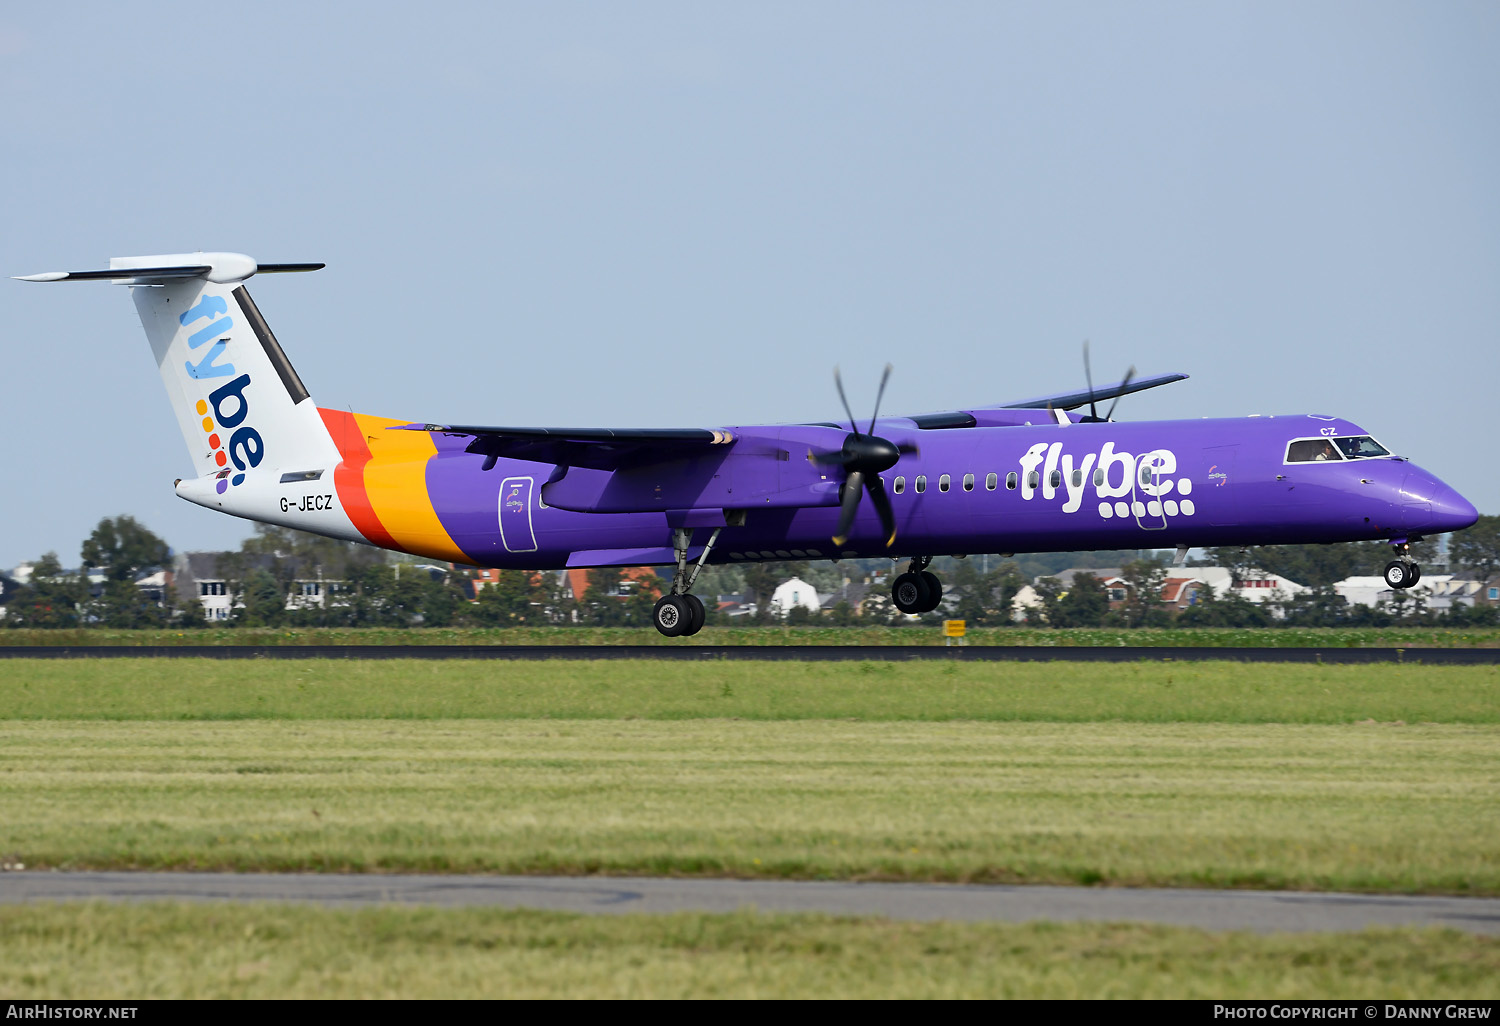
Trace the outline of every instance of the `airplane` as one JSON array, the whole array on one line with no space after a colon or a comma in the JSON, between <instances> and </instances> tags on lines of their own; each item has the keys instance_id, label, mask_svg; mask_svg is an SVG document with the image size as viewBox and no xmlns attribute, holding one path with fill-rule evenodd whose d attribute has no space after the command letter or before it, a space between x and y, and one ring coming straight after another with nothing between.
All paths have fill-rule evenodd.
<instances>
[{"instance_id":1,"label":"airplane","mask_svg":"<svg viewBox=\"0 0 1500 1026\"><path fill-rule=\"evenodd\" d=\"M109 269L21 276L32 282L102 281L129 286L193 462L194 475L174 482L181 499L235 516L461 564L530 570L649 565L673 567L671 587L654 606L653 626L667 637L691 636L703 627L706 607L691 590L703 565L877 557L910 560L892 585L893 602L904 614L933 611L942 599L942 583L927 569L934 556L1175 546L1179 565L1190 547L1384 540L1394 549L1383 575L1390 588L1408 589L1421 578L1409 545L1427 535L1463 529L1477 521L1477 509L1446 483L1380 445L1364 428L1323 414L1120 423L1111 418L1119 397L1187 378L1183 373L1133 378L1095 389L1084 352L1088 388L1015 402L910 416L880 417L879 407L891 369L887 365L869 423L855 420L836 370L835 381L848 421L674 429L509 427L418 422L317 407L244 285L254 275L316 271L322 263L261 264L241 253L200 253L111 258Z\"/></svg>"}]
</instances>

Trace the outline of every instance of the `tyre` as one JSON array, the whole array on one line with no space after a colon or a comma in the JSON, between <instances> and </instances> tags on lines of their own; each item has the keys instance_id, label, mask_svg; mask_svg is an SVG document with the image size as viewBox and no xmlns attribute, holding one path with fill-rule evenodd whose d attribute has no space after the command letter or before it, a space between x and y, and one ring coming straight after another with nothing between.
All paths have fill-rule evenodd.
<instances>
[{"instance_id":1,"label":"tyre","mask_svg":"<svg viewBox=\"0 0 1500 1026\"><path fill-rule=\"evenodd\" d=\"M1421 580L1421 570L1418 564L1413 563L1408 565L1409 573L1409 582L1407 587L1415 586Z\"/></svg>"},{"instance_id":2,"label":"tyre","mask_svg":"<svg viewBox=\"0 0 1500 1026\"><path fill-rule=\"evenodd\" d=\"M1383 576L1386 584L1393 589L1402 590L1410 586L1411 578L1407 564L1397 561L1391 561L1385 566Z\"/></svg>"},{"instance_id":3,"label":"tyre","mask_svg":"<svg viewBox=\"0 0 1500 1026\"><path fill-rule=\"evenodd\" d=\"M677 637L682 635L690 624L690 618L687 605L677 596L669 595L657 600L653 612L653 623L659 633L667 637Z\"/></svg>"},{"instance_id":4,"label":"tyre","mask_svg":"<svg viewBox=\"0 0 1500 1026\"><path fill-rule=\"evenodd\" d=\"M920 612L930 612L936 610L941 601L943 590L940 580L933 573L926 571L922 571L919 576L927 586L929 593L929 598Z\"/></svg>"},{"instance_id":5,"label":"tyre","mask_svg":"<svg viewBox=\"0 0 1500 1026\"><path fill-rule=\"evenodd\" d=\"M706 608L701 599L694 595L688 594L679 597L681 601L688 606L689 620L687 628L682 632L682 636L690 636L695 635L703 628L706 618Z\"/></svg>"},{"instance_id":6,"label":"tyre","mask_svg":"<svg viewBox=\"0 0 1500 1026\"><path fill-rule=\"evenodd\" d=\"M905 573L897 577L892 586L892 598L895 605L902 613L913 614L923 612L929 599L929 589L926 581L919 574Z\"/></svg>"}]
</instances>

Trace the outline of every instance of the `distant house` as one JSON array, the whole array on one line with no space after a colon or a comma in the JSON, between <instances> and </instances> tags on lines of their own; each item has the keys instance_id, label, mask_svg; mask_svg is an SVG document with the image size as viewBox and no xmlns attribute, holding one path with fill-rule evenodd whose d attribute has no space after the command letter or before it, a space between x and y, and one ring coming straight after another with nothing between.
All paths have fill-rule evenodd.
<instances>
[{"instance_id":1,"label":"distant house","mask_svg":"<svg viewBox=\"0 0 1500 1026\"><path fill-rule=\"evenodd\" d=\"M171 605L171 598L174 588L174 571L170 568L164 568L138 578L134 583L145 598L157 605Z\"/></svg>"},{"instance_id":2,"label":"distant house","mask_svg":"<svg viewBox=\"0 0 1500 1026\"><path fill-rule=\"evenodd\" d=\"M21 582L10 574L0 572L0 620L6 616L6 609L22 586Z\"/></svg>"},{"instance_id":3,"label":"distant house","mask_svg":"<svg viewBox=\"0 0 1500 1026\"><path fill-rule=\"evenodd\" d=\"M1209 587L1218 598L1234 594L1258 605L1270 600L1289 598L1308 591L1307 587L1275 574L1258 570L1247 571L1237 584L1228 569L1220 567L1171 567L1161 585L1160 600L1166 607L1179 611L1200 603ZM1087 574L1099 580L1107 590L1110 608L1118 608L1128 600L1130 587L1120 568L1072 568L1053 575L1067 592L1078 575ZM1012 614L1015 619L1023 619L1027 609L1042 604L1035 588L1029 586L1021 588L1012 603Z\"/></svg>"},{"instance_id":4,"label":"distant house","mask_svg":"<svg viewBox=\"0 0 1500 1026\"><path fill-rule=\"evenodd\" d=\"M1484 601L1485 585L1470 575L1438 574L1424 574L1415 586L1401 594L1414 599L1420 598L1430 612L1444 613L1459 605L1470 605ZM1349 604L1376 607L1388 604L1398 593L1389 587L1382 576L1359 576L1348 578L1335 584L1334 588Z\"/></svg>"},{"instance_id":5,"label":"distant house","mask_svg":"<svg viewBox=\"0 0 1500 1026\"><path fill-rule=\"evenodd\" d=\"M218 563L221 552L190 552L177 555L175 566L176 590L179 606L186 608L193 602L198 602L204 619L211 622L227 620L232 616L234 606L227 579L219 572Z\"/></svg>"},{"instance_id":6,"label":"distant house","mask_svg":"<svg viewBox=\"0 0 1500 1026\"><path fill-rule=\"evenodd\" d=\"M243 606L239 596L231 591L232 582L220 567L220 559L230 553L212 552L190 552L177 555L172 572L168 576L163 595L175 592L179 607L184 608L196 600L206 621L220 622L233 618L234 610ZM290 610L336 606L346 601L349 584L346 580L318 578L295 579L285 596L284 608ZM241 572L272 569L274 561L270 555L233 553Z\"/></svg>"},{"instance_id":7,"label":"distant house","mask_svg":"<svg viewBox=\"0 0 1500 1026\"><path fill-rule=\"evenodd\" d=\"M817 614L821 609L821 602L815 588L810 584L797 577L793 577L777 587L772 594L770 607L774 615L785 617L794 608L803 608Z\"/></svg>"},{"instance_id":8,"label":"distant house","mask_svg":"<svg viewBox=\"0 0 1500 1026\"><path fill-rule=\"evenodd\" d=\"M1181 611L1197 604L1202 600L1205 590L1209 585L1204 581L1191 576L1182 576L1175 574L1164 579L1161 589L1161 599L1166 608Z\"/></svg>"},{"instance_id":9,"label":"distant house","mask_svg":"<svg viewBox=\"0 0 1500 1026\"><path fill-rule=\"evenodd\" d=\"M1481 580L1472 570L1453 575L1447 587L1454 602L1470 605L1500 605L1500 575L1490 577L1486 580ZM1423 577L1419 585L1426 582L1427 578Z\"/></svg>"},{"instance_id":10,"label":"distant house","mask_svg":"<svg viewBox=\"0 0 1500 1026\"><path fill-rule=\"evenodd\" d=\"M1027 584L1018 589L1011 602L1011 619L1016 622L1024 621L1030 612L1039 611L1042 607L1041 596L1033 585Z\"/></svg>"}]
</instances>

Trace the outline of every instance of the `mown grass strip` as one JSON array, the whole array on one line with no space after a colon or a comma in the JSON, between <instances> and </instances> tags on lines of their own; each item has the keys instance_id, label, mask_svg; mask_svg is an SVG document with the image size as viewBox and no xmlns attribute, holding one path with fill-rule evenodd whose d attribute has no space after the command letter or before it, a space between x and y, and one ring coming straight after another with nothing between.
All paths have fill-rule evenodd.
<instances>
[{"instance_id":1,"label":"mown grass strip","mask_svg":"<svg viewBox=\"0 0 1500 1026\"><path fill-rule=\"evenodd\" d=\"M932 623L892 627L709 627L693 638L667 639L648 628L526 627L500 628L227 628L123 630L98 628L63 630L19 629L0 630L0 647L69 646L242 645L264 646L325 645L666 645L671 646L720 645L777 646L795 644L846 646L879 645L945 645L940 628ZM1091 646L1361 648L1500 648L1500 628L1391 627L1387 628L1188 628L1154 629L1082 628L974 627L967 634L968 644L986 646Z\"/></svg>"},{"instance_id":2,"label":"mown grass strip","mask_svg":"<svg viewBox=\"0 0 1500 1026\"><path fill-rule=\"evenodd\" d=\"M632 874L1273 888L1418 893L1500 894L1500 821L1494 814L1494 785L1500 778L1500 728L1493 726L953 723L810 721L364 721L334 722L13 722L0 726L0 853L31 867Z\"/></svg>"},{"instance_id":3,"label":"mown grass strip","mask_svg":"<svg viewBox=\"0 0 1500 1026\"><path fill-rule=\"evenodd\" d=\"M758 914L591 917L523 910L382 908L351 910L298 906L84 904L0 907L0 992L15 1000L49 999L320 998L901 998L1494 999L1500 991L1500 940L1437 930L1371 930L1353 934L1258 935L1127 924L895 923L881 920Z\"/></svg>"},{"instance_id":4,"label":"mown grass strip","mask_svg":"<svg viewBox=\"0 0 1500 1026\"><path fill-rule=\"evenodd\" d=\"M1129 664L955 663L777 663L642 661L494 662L161 659L157 660L10 660L0 663L0 720L49 719L209 720L607 718L683 719L732 717L765 720L834 719L1090 722L1347 723L1361 720L1460 723L1500 723L1500 666L1351 665L1138 662Z\"/></svg>"}]
</instances>

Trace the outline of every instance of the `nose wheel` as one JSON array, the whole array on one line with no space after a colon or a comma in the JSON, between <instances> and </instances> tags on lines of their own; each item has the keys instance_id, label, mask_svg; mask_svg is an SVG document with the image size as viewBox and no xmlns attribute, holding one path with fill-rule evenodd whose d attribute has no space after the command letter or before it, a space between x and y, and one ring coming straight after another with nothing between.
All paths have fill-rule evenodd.
<instances>
[{"instance_id":1,"label":"nose wheel","mask_svg":"<svg viewBox=\"0 0 1500 1026\"><path fill-rule=\"evenodd\" d=\"M892 600L897 609L906 614L919 614L935 610L941 601L943 590L940 580L924 568L930 563L931 557L914 557L907 571L896 578L892 585Z\"/></svg>"},{"instance_id":2,"label":"nose wheel","mask_svg":"<svg viewBox=\"0 0 1500 1026\"><path fill-rule=\"evenodd\" d=\"M1413 562L1394 560L1386 565L1383 575L1386 585L1395 590L1403 590L1411 588L1420 581L1421 573L1420 566Z\"/></svg>"},{"instance_id":3,"label":"nose wheel","mask_svg":"<svg viewBox=\"0 0 1500 1026\"><path fill-rule=\"evenodd\" d=\"M1421 567L1410 557L1410 547L1406 540L1392 545L1398 558L1388 563L1384 569L1383 576L1385 583L1391 588L1397 590L1406 590L1417 584L1421 577Z\"/></svg>"}]
</instances>

